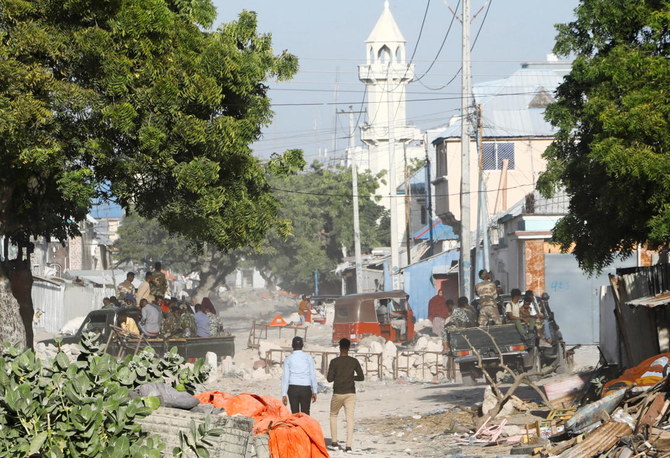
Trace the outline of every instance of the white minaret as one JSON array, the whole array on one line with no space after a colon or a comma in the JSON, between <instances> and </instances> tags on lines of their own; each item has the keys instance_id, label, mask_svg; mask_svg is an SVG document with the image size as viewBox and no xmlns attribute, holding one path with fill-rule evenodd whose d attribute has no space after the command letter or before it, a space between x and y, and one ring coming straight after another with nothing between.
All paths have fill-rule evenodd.
<instances>
[{"instance_id":1,"label":"white minaret","mask_svg":"<svg viewBox=\"0 0 670 458\"><path fill-rule=\"evenodd\" d=\"M397 186L403 183L404 177L405 157L404 152L405 144L422 138L419 130L414 127L406 125L406 86L414 78L414 66L406 63L406 42L390 10L389 1L385 0L382 14L366 41L366 65L359 65L359 79L366 85L368 102L367 122L361 127L361 140L368 146L369 164L370 170L375 174L383 170L387 172L386 183L380 186L378 193L386 197L380 202L391 211L392 221L391 229L392 237L392 251L397 250L404 240L405 224L405 206L403 197L395 197ZM395 170L394 176L390 175Z\"/></svg>"}]
</instances>

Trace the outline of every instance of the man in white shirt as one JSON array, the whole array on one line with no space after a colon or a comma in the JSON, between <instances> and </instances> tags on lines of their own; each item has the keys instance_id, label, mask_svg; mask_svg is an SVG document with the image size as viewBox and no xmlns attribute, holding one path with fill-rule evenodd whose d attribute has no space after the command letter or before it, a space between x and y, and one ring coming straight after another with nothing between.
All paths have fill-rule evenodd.
<instances>
[{"instance_id":1,"label":"man in white shirt","mask_svg":"<svg viewBox=\"0 0 670 458\"><path fill-rule=\"evenodd\" d=\"M292 413L302 412L309 415L310 411L310 401L315 402L317 398L317 385L314 361L310 355L302 351L304 344L302 337L297 336L292 339L293 352L284 361L281 388L282 401L285 406L289 401Z\"/></svg>"},{"instance_id":2,"label":"man in white shirt","mask_svg":"<svg viewBox=\"0 0 670 458\"><path fill-rule=\"evenodd\" d=\"M538 319L544 318L539 314L531 297L527 295L522 299L522 294L519 288L515 288L510 291L511 297L511 301L505 304L505 310L507 318L510 322L514 323L517 329L522 336L526 336L528 332L523 325L525 323L529 324L530 331L535 330Z\"/></svg>"}]
</instances>

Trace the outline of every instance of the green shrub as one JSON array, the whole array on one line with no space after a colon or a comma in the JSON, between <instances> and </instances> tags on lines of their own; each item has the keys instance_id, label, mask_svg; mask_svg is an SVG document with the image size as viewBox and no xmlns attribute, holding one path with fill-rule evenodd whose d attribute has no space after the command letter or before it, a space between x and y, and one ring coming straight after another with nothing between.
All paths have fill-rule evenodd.
<instances>
[{"instance_id":1,"label":"green shrub","mask_svg":"<svg viewBox=\"0 0 670 458\"><path fill-rule=\"evenodd\" d=\"M13 347L5 345L0 356L0 456L27 456L31 455L55 457L68 456L97 457L160 457L164 445L147 436L136 421L151 413L155 399L130 398L129 391L142 384L155 381L163 381L179 389L192 392L196 384L206 380L209 368L200 360L191 368L182 367L183 359L174 348L162 358L156 358L152 350L145 350L135 356L128 356L120 361L104 353L94 334L83 335L81 343L82 351L74 362L60 349L53 359L42 361L31 351L20 352Z\"/></svg>"}]
</instances>

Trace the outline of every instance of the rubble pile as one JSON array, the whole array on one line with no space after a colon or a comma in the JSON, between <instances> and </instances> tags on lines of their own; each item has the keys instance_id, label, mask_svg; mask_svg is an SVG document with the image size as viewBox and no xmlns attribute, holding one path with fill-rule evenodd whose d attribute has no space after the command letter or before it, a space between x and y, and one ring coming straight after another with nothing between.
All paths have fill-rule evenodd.
<instances>
[{"instance_id":1,"label":"rubble pile","mask_svg":"<svg viewBox=\"0 0 670 458\"><path fill-rule=\"evenodd\" d=\"M52 344L47 345L41 342L39 342L34 345L34 350L37 357L42 360L50 359L55 357L58 353L58 349ZM69 360L72 361L76 360L81 352L81 347L77 344L61 344L61 351L65 353Z\"/></svg>"},{"instance_id":2,"label":"rubble pile","mask_svg":"<svg viewBox=\"0 0 670 458\"><path fill-rule=\"evenodd\" d=\"M440 376L444 371L443 343L439 337L429 337L424 335L418 338L413 348L403 349L399 349L396 356L396 376L406 378L415 381L429 382Z\"/></svg>"},{"instance_id":3,"label":"rubble pile","mask_svg":"<svg viewBox=\"0 0 670 458\"><path fill-rule=\"evenodd\" d=\"M666 456L670 455L670 402L668 398L670 387L667 377L650 387L623 388L608 395L597 401L580 408L564 425L565 435L536 451L536 456L548 456L577 457L603 455L621 457L643 456L647 457Z\"/></svg>"}]
</instances>

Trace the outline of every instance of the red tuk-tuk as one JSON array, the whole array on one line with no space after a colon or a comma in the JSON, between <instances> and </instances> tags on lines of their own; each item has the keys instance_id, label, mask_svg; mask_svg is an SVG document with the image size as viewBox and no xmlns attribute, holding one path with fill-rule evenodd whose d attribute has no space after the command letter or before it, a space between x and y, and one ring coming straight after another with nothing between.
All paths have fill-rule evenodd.
<instances>
[{"instance_id":1,"label":"red tuk-tuk","mask_svg":"<svg viewBox=\"0 0 670 458\"><path fill-rule=\"evenodd\" d=\"M383 337L394 342L405 342L414 339L414 320L412 311L406 299L407 295L404 291L396 290L397 291L366 293L343 296L335 301L335 310L333 326L333 343L338 342L341 338L346 338L353 342L357 342L367 335L374 335Z\"/></svg>"}]
</instances>

